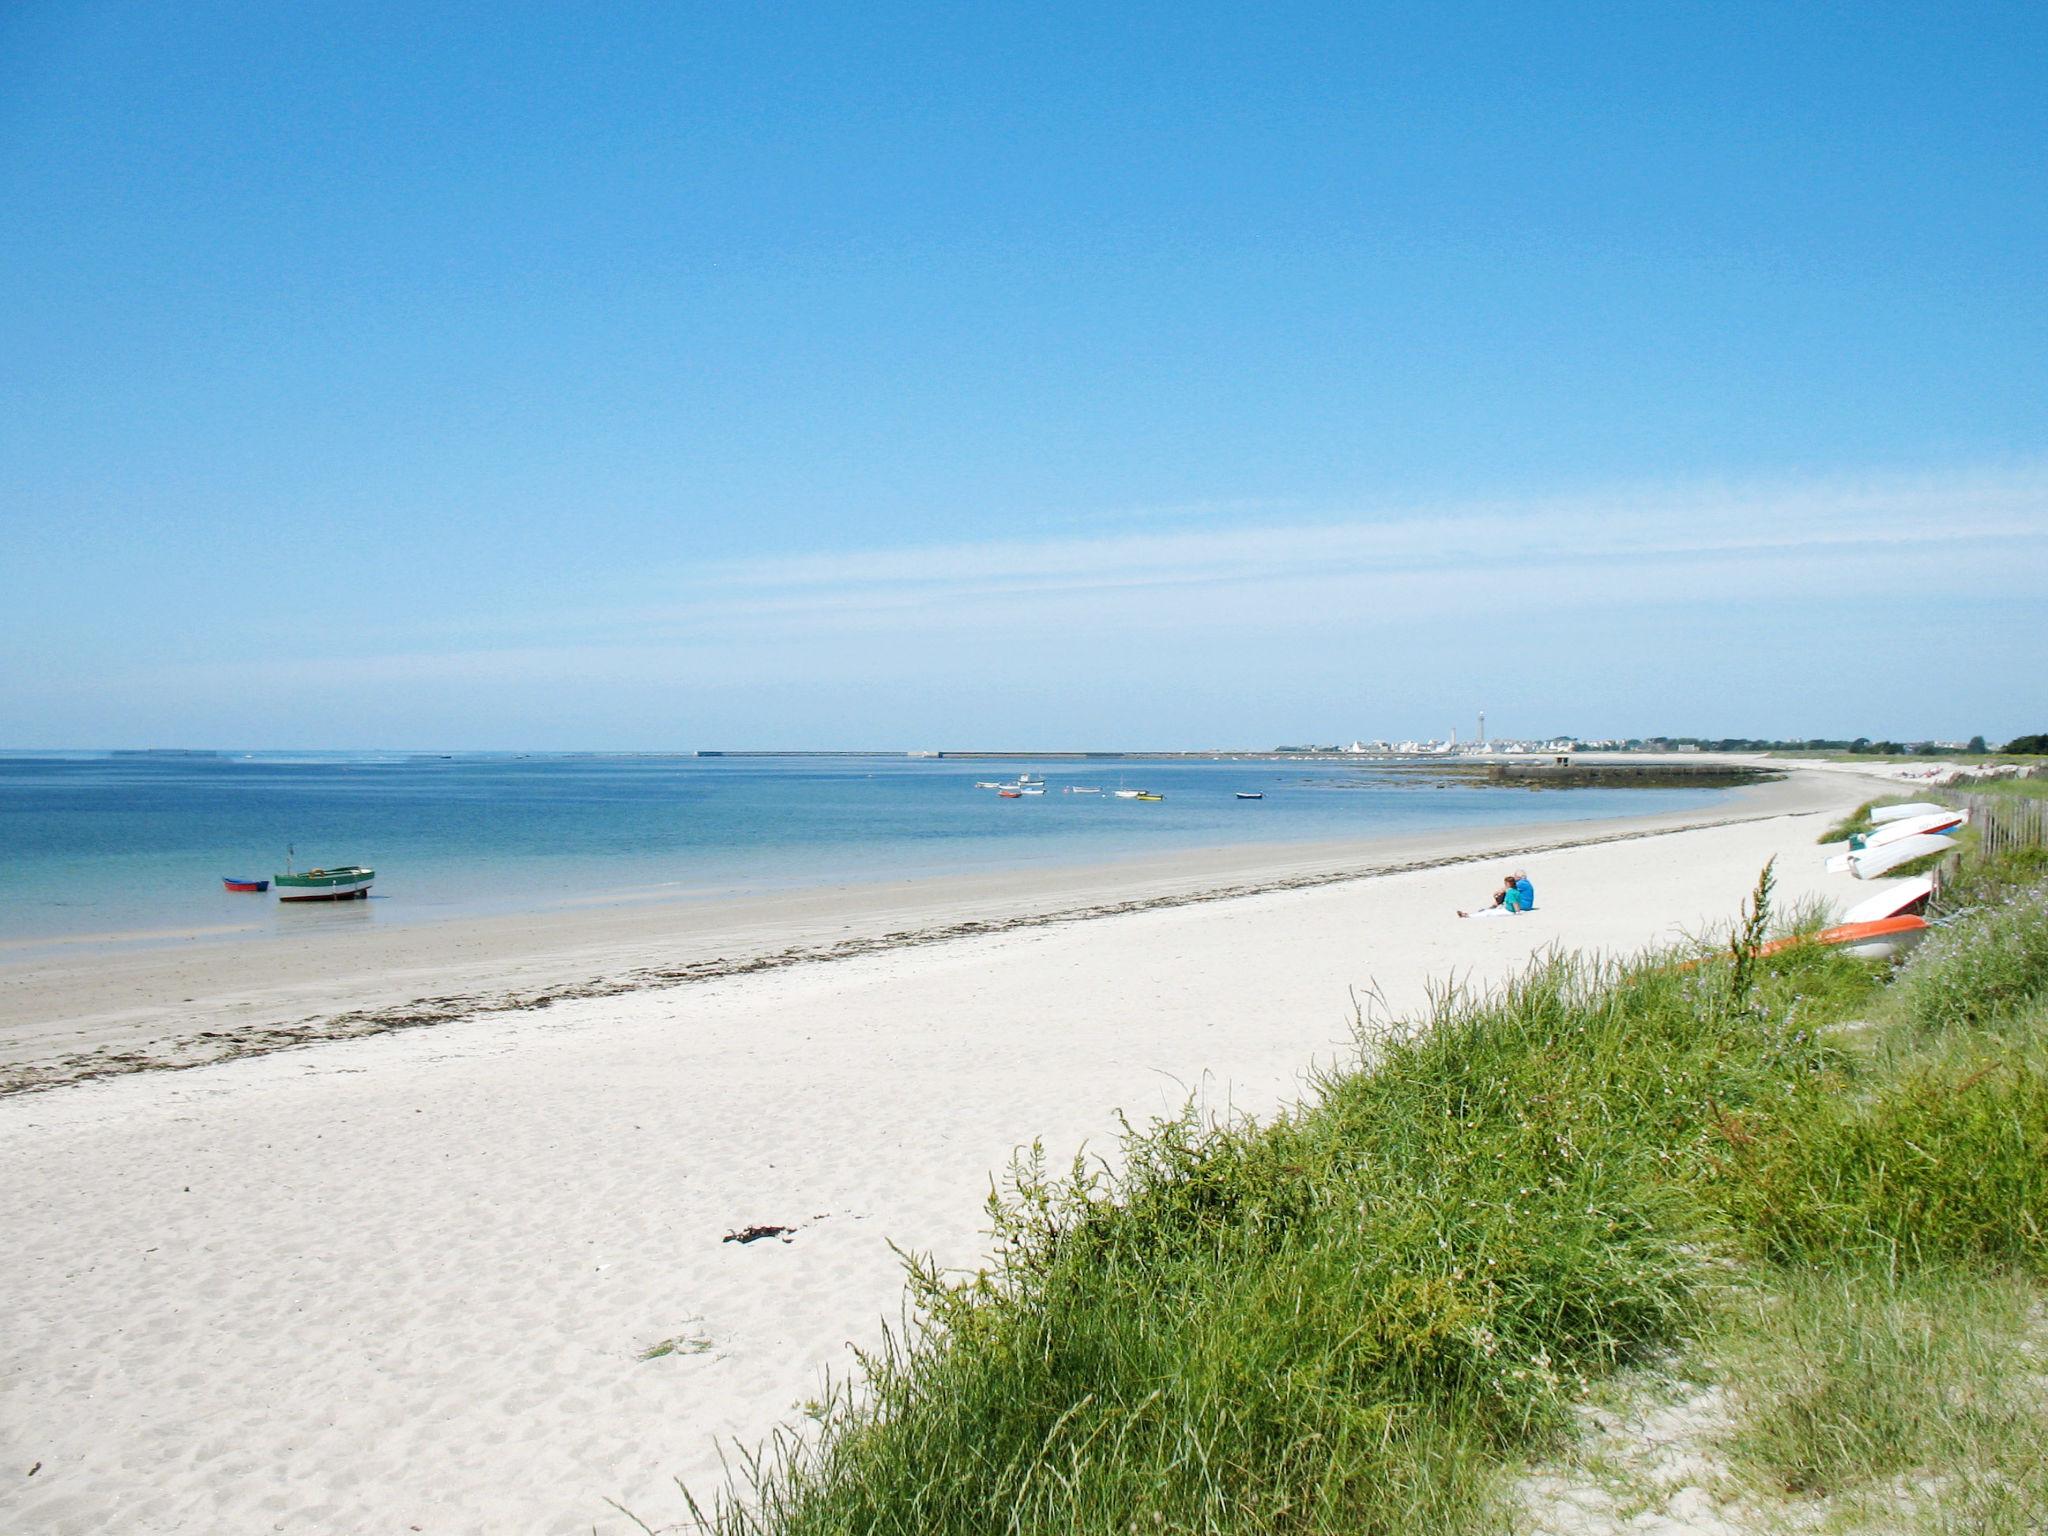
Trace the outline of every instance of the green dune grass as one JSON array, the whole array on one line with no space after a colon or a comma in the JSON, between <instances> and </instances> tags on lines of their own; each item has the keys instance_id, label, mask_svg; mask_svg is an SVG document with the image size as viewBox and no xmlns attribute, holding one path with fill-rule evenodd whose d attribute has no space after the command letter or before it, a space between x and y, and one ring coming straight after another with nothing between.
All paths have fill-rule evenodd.
<instances>
[{"instance_id":1,"label":"green dune grass","mask_svg":"<svg viewBox=\"0 0 2048 1536\"><path fill-rule=\"evenodd\" d=\"M994 1259L972 1277L910 1267L912 1323L819 1405L815 1431L775 1441L707 1519L723 1533L1035 1532L1462 1533L1505 1528L1510 1469L1568 1438L1572 1402L1616 1367L1665 1358L1727 1315L1728 1293L1795 1298L1785 1315L1818 1318L1829 1290L1798 1287L1832 1273L1850 1286L1950 1274L1958 1287L2039 1283L2048 1192L2048 910L2009 891L1942 937L1887 991L1883 969L1808 945L1763 957L1769 871L1727 952L1685 966L1666 953L1618 965L1555 953L1494 994L1447 994L1414 1026L1362 1028L1357 1064L1323 1077L1300 1110L1267 1124L1203 1125L1191 1116L1129 1135L1117 1162L1050 1170L1034 1151L990 1205ZM1781 1419L1889 1411L1848 1372L1809 1407L1766 1392L1754 1404L1760 1445ZM1910 1463L1936 1441L1865 1425ZM1755 1320L1732 1334L1765 1351L1771 1332ZM1832 1027L1854 1016L1884 1021L1851 1034Z\"/></svg>"}]
</instances>

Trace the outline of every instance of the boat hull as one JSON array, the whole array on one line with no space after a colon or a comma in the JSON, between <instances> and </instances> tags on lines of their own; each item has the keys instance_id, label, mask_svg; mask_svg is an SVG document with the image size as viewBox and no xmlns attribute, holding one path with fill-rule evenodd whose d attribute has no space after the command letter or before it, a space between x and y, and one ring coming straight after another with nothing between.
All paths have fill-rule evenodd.
<instances>
[{"instance_id":1,"label":"boat hull","mask_svg":"<svg viewBox=\"0 0 2048 1536\"><path fill-rule=\"evenodd\" d=\"M1893 958L1916 945L1932 931L1926 919L1916 915L1901 915L1873 921L1841 923L1810 936L1794 935L1770 941L1759 948L1758 955L1771 955L1811 942L1864 958Z\"/></svg>"},{"instance_id":2,"label":"boat hull","mask_svg":"<svg viewBox=\"0 0 2048 1536\"><path fill-rule=\"evenodd\" d=\"M275 875L273 882L279 900L286 902L326 902L367 898L374 879L374 871L360 866L332 870L316 870L298 874Z\"/></svg>"},{"instance_id":3,"label":"boat hull","mask_svg":"<svg viewBox=\"0 0 2048 1536\"><path fill-rule=\"evenodd\" d=\"M264 893L270 888L270 881L261 879L253 880L224 877L223 884L226 891L242 893Z\"/></svg>"},{"instance_id":4,"label":"boat hull","mask_svg":"<svg viewBox=\"0 0 2048 1536\"><path fill-rule=\"evenodd\" d=\"M1870 922L1845 924L1823 931L1818 937L1819 942L1849 954L1868 959L1892 959L1906 952L1923 940L1931 931L1931 927L1923 917L1906 915Z\"/></svg>"},{"instance_id":5,"label":"boat hull","mask_svg":"<svg viewBox=\"0 0 2048 1536\"><path fill-rule=\"evenodd\" d=\"M1760 957L1778 954L1805 944L1817 944L1866 959L1893 959L1912 949L1934 930L1925 918L1915 915L1901 915L1875 921L1839 924L1812 934L1787 935L1760 945L1756 952ZM1697 956L1679 963L1677 969L1687 972L1709 962L1713 956Z\"/></svg>"},{"instance_id":6,"label":"boat hull","mask_svg":"<svg viewBox=\"0 0 2048 1536\"><path fill-rule=\"evenodd\" d=\"M1850 872L1860 879L1869 879L1885 873L1899 865L1929 854L1946 852L1955 846L1953 839L1941 834L1926 833L1917 835L1873 849L1859 851L1849 856Z\"/></svg>"},{"instance_id":7,"label":"boat hull","mask_svg":"<svg viewBox=\"0 0 2048 1536\"><path fill-rule=\"evenodd\" d=\"M1917 913L1933 895L1934 882L1931 876L1924 875L1897 881L1850 907L1841 918L1842 925L1879 921L1888 918Z\"/></svg>"},{"instance_id":8,"label":"boat hull","mask_svg":"<svg viewBox=\"0 0 2048 1536\"><path fill-rule=\"evenodd\" d=\"M1939 811L1932 813L1896 820L1878 827L1861 840L1859 849L1852 839L1852 847L1858 851L1880 847L1922 834L1951 832L1967 822L1967 813L1958 811Z\"/></svg>"},{"instance_id":9,"label":"boat hull","mask_svg":"<svg viewBox=\"0 0 2048 1536\"><path fill-rule=\"evenodd\" d=\"M1881 825L1897 821L1941 812L1946 808L1931 802L1915 802L1906 804L1877 807L1870 811L1869 818L1874 825Z\"/></svg>"}]
</instances>

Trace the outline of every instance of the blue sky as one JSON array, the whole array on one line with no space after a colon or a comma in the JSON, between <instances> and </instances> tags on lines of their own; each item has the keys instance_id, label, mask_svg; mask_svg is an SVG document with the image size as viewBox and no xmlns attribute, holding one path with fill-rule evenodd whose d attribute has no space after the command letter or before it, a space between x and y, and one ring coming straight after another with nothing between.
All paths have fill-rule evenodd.
<instances>
[{"instance_id":1,"label":"blue sky","mask_svg":"<svg viewBox=\"0 0 2048 1536\"><path fill-rule=\"evenodd\" d=\"M728 745L1220 745L1443 732L1483 707L1501 732L2009 735L2048 725L2048 10L2014 6L228 6L17 4L0 28L0 744L665 748Z\"/></svg>"}]
</instances>

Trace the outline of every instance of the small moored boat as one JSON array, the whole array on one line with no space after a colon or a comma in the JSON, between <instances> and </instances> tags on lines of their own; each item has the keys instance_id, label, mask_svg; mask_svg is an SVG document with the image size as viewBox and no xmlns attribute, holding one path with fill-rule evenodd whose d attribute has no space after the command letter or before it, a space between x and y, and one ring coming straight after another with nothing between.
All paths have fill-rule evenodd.
<instances>
[{"instance_id":1,"label":"small moored boat","mask_svg":"<svg viewBox=\"0 0 2048 1536\"><path fill-rule=\"evenodd\" d=\"M1024 792L1020 789L1005 787L998 790L999 798L1014 799L1021 798Z\"/></svg>"},{"instance_id":2,"label":"small moored boat","mask_svg":"<svg viewBox=\"0 0 2048 1536\"><path fill-rule=\"evenodd\" d=\"M1237 792L1235 797L1239 800L1263 800L1264 796L1263 792L1241 792Z\"/></svg>"},{"instance_id":3,"label":"small moored boat","mask_svg":"<svg viewBox=\"0 0 2048 1536\"><path fill-rule=\"evenodd\" d=\"M232 892L257 893L267 892L271 882L266 879L251 879L235 877L223 877L223 883L226 890Z\"/></svg>"},{"instance_id":4,"label":"small moored boat","mask_svg":"<svg viewBox=\"0 0 2048 1536\"><path fill-rule=\"evenodd\" d=\"M286 902L331 901L367 898L375 873L373 869L360 866L344 866L328 869L315 869L298 873L284 873L273 876L278 898Z\"/></svg>"},{"instance_id":5,"label":"small moored boat","mask_svg":"<svg viewBox=\"0 0 2048 1536\"><path fill-rule=\"evenodd\" d=\"M1134 793L1133 798L1139 801L1154 802L1162 801L1164 796L1158 793L1141 791Z\"/></svg>"}]
</instances>

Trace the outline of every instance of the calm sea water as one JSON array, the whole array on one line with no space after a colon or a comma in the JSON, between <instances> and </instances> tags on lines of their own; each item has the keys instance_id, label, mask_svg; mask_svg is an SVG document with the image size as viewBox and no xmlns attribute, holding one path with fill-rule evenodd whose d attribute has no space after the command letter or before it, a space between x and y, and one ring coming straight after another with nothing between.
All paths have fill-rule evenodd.
<instances>
[{"instance_id":1,"label":"calm sea water","mask_svg":"<svg viewBox=\"0 0 2048 1536\"><path fill-rule=\"evenodd\" d=\"M1337 765L1127 760L1106 765L1032 764L1053 792L1014 801L972 788L977 779L1009 779L1025 764L895 758L763 759L554 755L229 754L202 756L0 753L0 943L17 948L53 939L131 936L194 929L298 931L308 922L405 922L637 898L1100 862L1160 852L1253 843L1314 842L1525 822L1561 822L1713 804L1715 791L1591 790L1545 793L1457 786ZM273 898L226 894L222 876L270 876L294 844L298 867L366 863L379 871L372 900L322 909L279 908ZM1119 801L1108 792L1122 783L1162 791L1164 803ZM1065 783L1100 785L1101 795L1060 794ZM1264 801L1237 801L1237 790L1263 791Z\"/></svg>"}]
</instances>

